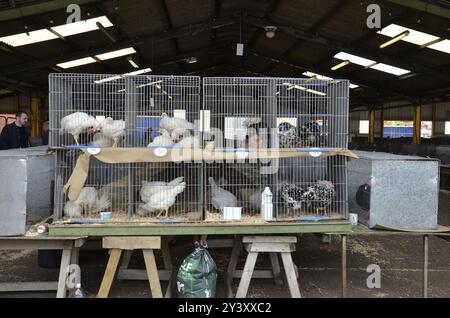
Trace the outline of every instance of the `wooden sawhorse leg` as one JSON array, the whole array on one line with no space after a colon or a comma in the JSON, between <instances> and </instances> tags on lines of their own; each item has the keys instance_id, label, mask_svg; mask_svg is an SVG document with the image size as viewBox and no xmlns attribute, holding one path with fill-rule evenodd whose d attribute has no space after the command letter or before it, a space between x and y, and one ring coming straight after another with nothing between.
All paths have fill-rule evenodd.
<instances>
[{"instance_id":1,"label":"wooden sawhorse leg","mask_svg":"<svg viewBox=\"0 0 450 318\"><path fill-rule=\"evenodd\" d=\"M58 298L65 298L67 295L67 286L66 281L70 263L71 263L72 253L72 248L68 249L63 249L61 261L60 268L58 283L57 295L55 296Z\"/></svg>"},{"instance_id":2,"label":"wooden sawhorse leg","mask_svg":"<svg viewBox=\"0 0 450 318\"><path fill-rule=\"evenodd\" d=\"M347 298L347 235L341 235L341 254L342 252L341 260L342 290L342 298Z\"/></svg>"},{"instance_id":3,"label":"wooden sawhorse leg","mask_svg":"<svg viewBox=\"0 0 450 318\"><path fill-rule=\"evenodd\" d=\"M142 249L146 267L147 277L148 278L153 298L162 298L162 294L161 289L158 271L156 265L154 253L154 249L161 249L161 237L103 237L103 248L110 249L110 255L103 279L97 296L99 298L107 298L119 264L122 252L122 250L132 251L136 249ZM125 262L127 266L129 260Z\"/></svg>"}]
</instances>

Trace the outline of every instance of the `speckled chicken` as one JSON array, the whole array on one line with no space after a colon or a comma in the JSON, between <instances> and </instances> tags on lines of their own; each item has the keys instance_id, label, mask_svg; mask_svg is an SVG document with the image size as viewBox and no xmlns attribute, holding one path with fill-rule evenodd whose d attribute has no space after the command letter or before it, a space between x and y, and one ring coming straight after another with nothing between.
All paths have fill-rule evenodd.
<instances>
[{"instance_id":1,"label":"speckled chicken","mask_svg":"<svg viewBox=\"0 0 450 318\"><path fill-rule=\"evenodd\" d=\"M299 146L301 141L297 133L297 131L296 127L291 124L287 122L282 122L278 127L279 147L282 148L294 148Z\"/></svg>"}]
</instances>

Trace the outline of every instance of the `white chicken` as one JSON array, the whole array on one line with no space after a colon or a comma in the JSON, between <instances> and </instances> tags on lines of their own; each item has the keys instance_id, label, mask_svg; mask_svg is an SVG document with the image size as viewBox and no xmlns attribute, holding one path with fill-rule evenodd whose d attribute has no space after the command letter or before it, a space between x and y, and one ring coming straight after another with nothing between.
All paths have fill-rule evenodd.
<instances>
[{"instance_id":1,"label":"white chicken","mask_svg":"<svg viewBox=\"0 0 450 318\"><path fill-rule=\"evenodd\" d=\"M176 129L178 128L182 128L190 130L194 130L195 129L195 125L182 118L170 117L165 113L163 113L161 117L160 124L161 128L166 130L170 133Z\"/></svg>"},{"instance_id":2,"label":"white chicken","mask_svg":"<svg viewBox=\"0 0 450 318\"><path fill-rule=\"evenodd\" d=\"M111 207L111 202L108 195L105 193L99 197L98 192L94 187L83 187L77 199L73 201L68 201L64 207L65 215L70 217L81 216L82 212L89 213L96 213L104 211Z\"/></svg>"},{"instance_id":3,"label":"white chicken","mask_svg":"<svg viewBox=\"0 0 450 318\"><path fill-rule=\"evenodd\" d=\"M183 182L184 178L185 177L179 177L169 182L161 181L154 181L148 182L144 181L140 191L140 196L142 201L144 202L148 202L154 194L159 192L162 190L170 189L179 185Z\"/></svg>"},{"instance_id":4,"label":"white chicken","mask_svg":"<svg viewBox=\"0 0 450 318\"><path fill-rule=\"evenodd\" d=\"M113 139L110 138L101 133L97 133L93 136L93 140L91 143L92 147L93 146L104 148L112 147L113 143Z\"/></svg>"},{"instance_id":5,"label":"white chicken","mask_svg":"<svg viewBox=\"0 0 450 318\"><path fill-rule=\"evenodd\" d=\"M177 128L173 130L170 135L174 143L178 143L179 142L184 138L190 137L192 134L191 135L191 130L184 128Z\"/></svg>"},{"instance_id":6,"label":"white chicken","mask_svg":"<svg viewBox=\"0 0 450 318\"><path fill-rule=\"evenodd\" d=\"M174 145L174 148L193 148L197 149L201 148L200 136L190 136L185 138L184 138L180 141Z\"/></svg>"},{"instance_id":7,"label":"white chicken","mask_svg":"<svg viewBox=\"0 0 450 318\"><path fill-rule=\"evenodd\" d=\"M116 147L119 141L119 139L125 135L126 129L125 121L123 120L115 120L111 117L107 117L106 119L102 121L100 125L102 134L107 137L108 137L114 140L112 147Z\"/></svg>"},{"instance_id":8,"label":"white chicken","mask_svg":"<svg viewBox=\"0 0 450 318\"><path fill-rule=\"evenodd\" d=\"M174 144L172 139L170 133L166 130L161 129L160 131L161 135L154 138L152 142L147 145L147 147L169 147L173 145Z\"/></svg>"},{"instance_id":9,"label":"white chicken","mask_svg":"<svg viewBox=\"0 0 450 318\"><path fill-rule=\"evenodd\" d=\"M61 118L60 136L66 132L72 135L77 145L79 145L79 135L86 131L94 132L99 130L100 124L95 117L91 116L86 113L82 112L76 112Z\"/></svg>"},{"instance_id":10,"label":"white chicken","mask_svg":"<svg viewBox=\"0 0 450 318\"><path fill-rule=\"evenodd\" d=\"M212 177L209 177L210 191L210 200L214 208L218 210L223 211L224 207L237 207L238 201L235 195L228 191L218 186L215 181Z\"/></svg>"},{"instance_id":11,"label":"white chicken","mask_svg":"<svg viewBox=\"0 0 450 318\"><path fill-rule=\"evenodd\" d=\"M64 207L64 215L70 218L81 217L82 213L82 208L79 204L74 201L67 201Z\"/></svg>"},{"instance_id":12,"label":"white chicken","mask_svg":"<svg viewBox=\"0 0 450 318\"><path fill-rule=\"evenodd\" d=\"M164 189L157 192L152 195L145 204L141 204L136 213L140 216L147 216L153 212L160 211L160 213L155 217L159 217L165 210L165 217L167 217L169 208L175 203L177 195L183 192L186 186L186 182L182 182L178 185L168 189Z\"/></svg>"}]
</instances>

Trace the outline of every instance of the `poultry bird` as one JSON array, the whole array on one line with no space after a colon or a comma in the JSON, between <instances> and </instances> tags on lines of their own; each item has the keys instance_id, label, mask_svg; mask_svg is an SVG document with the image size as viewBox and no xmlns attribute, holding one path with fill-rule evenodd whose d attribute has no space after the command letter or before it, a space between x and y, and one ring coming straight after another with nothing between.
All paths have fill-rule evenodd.
<instances>
[{"instance_id":1,"label":"poultry bird","mask_svg":"<svg viewBox=\"0 0 450 318\"><path fill-rule=\"evenodd\" d=\"M191 131L191 130L184 128L175 128L171 133L171 137L174 143L177 143L181 141L183 139L192 136Z\"/></svg>"},{"instance_id":2,"label":"poultry bird","mask_svg":"<svg viewBox=\"0 0 450 318\"><path fill-rule=\"evenodd\" d=\"M282 148L294 148L299 146L301 141L297 133L297 128L291 124L287 122L282 122L278 127L279 147Z\"/></svg>"},{"instance_id":3,"label":"poultry bird","mask_svg":"<svg viewBox=\"0 0 450 318\"><path fill-rule=\"evenodd\" d=\"M66 132L72 135L77 145L79 145L79 138L80 134L87 131L92 132L99 131L101 126L95 117L91 116L86 113L82 112L76 112L62 118L60 124L61 125L60 130L60 135L62 135Z\"/></svg>"},{"instance_id":4,"label":"poultry bird","mask_svg":"<svg viewBox=\"0 0 450 318\"><path fill-rule=\"evenodd\" d=\"M160 124L160 128L167 130L170 133L176 129L178 128L182 128L190 130L194 130L195 129L195 125L182 118L170 117L165 113L163 113L161 117Z\"/></svg>"},{"instance_id":5,"label":"poultry bird","mask_svg":"<svg viewBox=\"0 0 450 318\"><path fill-rule=\"evenodd\" d=\"M174 145L174 148L193 148L197 149L201 148L200 136L190 136L185 138L184 138L180 141Z\"/></svg>"},{"instance_id":6,"label":"poultry bird","mask_svg":"<svg viewBox=\"0 0 450 318\"><path fill-rule=\"evenodd\" d=\"M94 134L92 142L91 141L90 145L98 147L105 148L112 147L113 143L113 139L104 135L104 134L99 132Z\"/></svg>"},{"instance_id":7,"label":"poultry bird","mask_svg":"<svg viewBox=\"0 0 450 318\"><path fill-rule=\"evenodd\" d=\"M84 212L91 213L96 213L104 211L111 207L111 202L108 195L106 193L99 197L96 188L92 187L85 187L82 188L78 197L74 202L80 206Z\"/></svg>"},{"instance_id":8,"label":"poultry bird","mask_svg":"<svg viewBox=\"0 0 450 318\"><path fill-rule=\"evenodd\" d=\"M299 130L299 136L302 142L303 146L319 146L322 134L322 130L320 125L315 121L310 121L305 123L304 123Z\"/></svg>"},{"instance_id":9,"label":"poultry bird","mask_svg":"<svg viewBox=\"0 0 450 318\"><path fill-rule=\"evenodd\" d=\"M181 194L184 190L186 186L186 182L182 182L175 186L168 189L162 189L156 192L148 198L148 201L140 205L136 213L140 216L147 216L153 212L160 211L160 213L155 217L159 217L165 210L165 217L167 217L169 208L174 205L177 195Z\"/></svg>"},{"instance_id":10,"label":"poultry bird","mask_svg":"<svg viewBox=\"0 0 450 318\"><path fill-rule=\"evenodd\" d=\"M102 134L106 137L113 139L113 143L112 148L117 147L119 140L120 139L125 135L126 129L125 121L123 120L115 120L111 117L107 117L106 119L102 121L100 125Z\"/></svg>"},{"instance_id":11,"label":"poultry bird","mask_svg":"<svg viewBox=\"0 0 450 318\"><path fill-rule=\"evenodd\" d=\"M174 144L170 134L167 130L160 130L160 131L162 134L161 135L154 138L152 142L147 145L147 147L169 147L174 145L172 144Z\"/></svg>"},{"instance_id":12,"label":"poultry bird","mask_svg":"<svg viewBox=\"0 0 450 318\"><path fill-rule=\"evenodd\" d=\"M147 203L151 198L154 194L159 192L162 190L170 189L179 185L184 181L184 177L179 177L169 182L159 181L154 181L148 182L144 181L142 186L140 192L141 201Z\"/></svg>"},{"instance_id":13,"label":"poultry bird","mask_svg":"<svg viewBox=\"0 0 450 318\"><path fill-rule=\"evenodd\" d=\"M311 195L310 193L314 194L312 205L318 210L324 210L328 208L331 204L335 196L335 185L330 181L322 180L316 182L308 188L307 194ZM309 200L311 196L307 198L304 200Z\"/></svg>"},{"instance_id":14,"label":"poultry bird","mask_svg":"<svg viewBox=\"0 0 450 318\"><path fill-rule=\"evenodd\" d=\"M70 218L81 217L82 213L82 209L81 205L80 205L74 201L67 201L64 207L64 214L65 216Z\"/></svg>"},{"instance_id":15,"label":"poultry bird","mask_svg":"<svg viewBox=\"0 0 450 318\"><path fill-rule=\"evenodd\" d=\"M292 209L296 210L301 209L305 201L304 202L305 194L305 190L301 187L297 185L293 184L286 183L281 186L281 187L279 191L281 199L283 200L285 206Z\"/></svg>"},{"instance_id":16,"label":"poultry bird","mask_svg":"<svg viewBox=\"0 0 450 318\"><path fill-rule=\"evenodd\" d=\"M238 201L235 195L228 191L218 186L215 181L213 177L209 177L210 191L210 200L214 208L218 210L223 211L225 206L226 207L237 207L238 205Z\"/></svg>"}]
</instances>

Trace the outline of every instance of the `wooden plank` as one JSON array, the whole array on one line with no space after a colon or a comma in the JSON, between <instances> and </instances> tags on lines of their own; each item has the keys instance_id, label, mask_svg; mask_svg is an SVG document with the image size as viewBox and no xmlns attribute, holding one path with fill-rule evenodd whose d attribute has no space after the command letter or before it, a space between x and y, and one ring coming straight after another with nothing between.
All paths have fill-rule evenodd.
<instances>
[{"instance_id":1,"label":"wooden plank","mask_svg":"<svg viewBox=\"0 0 450 318\"><path fill-rule=\"evenodd\" d=\"M41 241L35 240L37 241L25 240L0 240L0 250L11 250L15 249L20 250L38 250L42 249L49 250L59 250L68 249L72 248L73 244L74 244L72 240L57 241L45 240Z\"/></svg>"},{"instance_id":2,"label":"wooden plank","mask_svg":"<svg viewBox=\"0 0 450 318\"><path fill-rule=\"evenodd\" d=\"M296 243L297 241L297 237L293 236L244 236L242 241L244 242L242 243Z\"/></svg>"},{"instance_id":3,"label":"wooden plank","mask_svg":"<svg viewBox=\"0 0 450 318\"><path fill-rule=\"evenodd\" d=\"M162 298L162 294L159 277L154 255L154 253L152 249L144 249L143 252L148 278L152 295L153 298Z\"/></svg>"},{"instance_id":4,"label":"wooden plank","mask_svg":"<svg viewBox=\"0 0 450 318\"><path fill-rule=\"evenodd\" d=\"M281 271L279 262L278 255L277 253L269 253L270 260L271 262L273 275L275 282L275 284L280 286L284 284L283 283L281 276Z\"/></svg>"},{"instance_id":5,"label":"wooden plank","mask_svg":"<svg viewBox=\"0 0 450 318\"><path fill-rule=\"evenodd\" d=\"M0 292L12 292L35 291L56 291L58 288L58 282L54 281L56 282L24 282L4 283L0 283Z\"/></svg>"},{"instance_id":6,"label":"wooden plank","mask_svg":"<svg viewBox=\"0 0 450 318\"><path fill-rule=\"evenodd\" d=\"M232 251L230 261L228 265L225 282L226 282L227 291L227 295L228 299L233 297L232 285L232 281L235 276L236 268L240 253L242 249L242 245L241 240L243 239L239 236L235 236L233 247Z\"/></svg>"},{"instance_id":7,"label":"wooden plank","mask_svg":"<svg viewBox=\"0 0 450 318\"><path fill-rule=\"evenodd\" d=\"M124 280L133 280L144 281L148 280L148 278L147 273L145 269L118 269L117 279ZM161 281L167 281L170 279L172 271L170 270L158 270L158 274Z\"/></svg>"},{"instance_id":8,"label":"wooden plank","mask_svg":"<svg viewBox=\"0 0 450 318\"><path fill-rule=\"evenodd\" d=\"M258 253L257 252L253 252L248 254L244 267L241 280L240 281L236 295L236 298L246 298L247 293L251 278L252 278L253 272L258 255Z\"/></svg>"},{"instance_id":9,"label":"wooden plank","mask_svg":"<svg viewBox=\"0 0 450 318\"><path fill-rule=\"evenodd\" d=\"M286 276L290 292L292 298L301 298L301 295L293 263L291 253L281 253L281 257L283 262Z\"/></svg>"},{"instance_id":10,"label":"wooden plank","mask_svg":"<svg viewBox=\"0 0 450 318\"><path fill-rule=\"evenodd\" d=\"M55 236L73 236L77 235L84 236L150 236L155 235L159 236L172 235L201 235L205 234L212 235L239 235L274 234L325 233L331 234L336 233L349 233L352 229L351 224L347 221L335 221L331 222L273 223L265 225L217 225L208 224L196 225L184 224L144 225L122 224L113 224L109 225L105 224L93 225L52 225L49 230L50 235Z\"/></svg>"},{"instance_id":11,"label":"wooden plank","mask_svg":"<svg viewBox=\"0 0 450 318\"><path fill-rule=\"evenodd\" d=\"M250 252L279 252L277 253L284 252L290 252L295 251L295 246L292 245L294 244L286 243L251 243L246 246L247 251Z\"/></svg>"},{"instance_id":12,"label":"wooden plank","mask_svg":"<svg viewBox=\"0 0 450 318\"><path fill-rule=\"evenodd\" d=\"M65 298L66 296L67 291L66 280L68 272L71 259L71 255L72 251L71 249L64 249L62 255L59 274L57 293L56 297L59 298Z\"/></svg>"},{"instance_id":13,"label":"wooden plank","mask_svg":"<svg viewBox=\"0 0 450 318\"><path fill-rule=\"evenodd\" d=\"M113 281L120 258L122 251L123 250L117 249L112 249L109 258L108 262L99 291L97 297L100 298L107 298Z\"/></svg>"},{"instance_id":14,"label":"wooden plank","mask_svg":"<svg viewBox=\"0 0 450 318\"><path fill-rule=\"evenodd\" d=\"M103 248L107 249L118 248L124 250L147 249L160 249L161 245L161 237L103 237Z\"/></svg>"},{"instance_id":15,"label":"wooden plank","mask_svg":"<svg viewBox=\"0 0 450 318\"><path fill-rule=\"evenodd\" d=\"M232 248L234 243L233 239L211 239L206 241L209 249L215 249L228 248Z\"/></svg>"}]
</instances>

